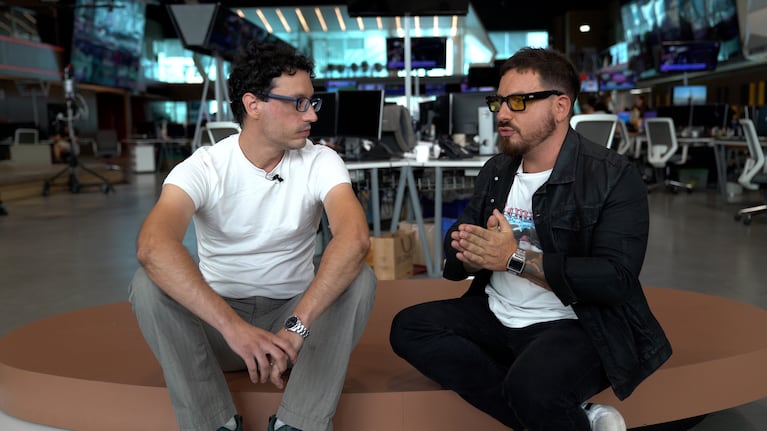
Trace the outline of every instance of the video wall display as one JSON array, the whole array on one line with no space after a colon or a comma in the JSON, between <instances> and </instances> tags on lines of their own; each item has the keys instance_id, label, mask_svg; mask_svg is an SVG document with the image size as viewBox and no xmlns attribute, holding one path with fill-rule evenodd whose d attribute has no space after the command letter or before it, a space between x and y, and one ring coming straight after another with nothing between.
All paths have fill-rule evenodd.
<instances>
[{"instance_id":1,"label":"video wall display","mask_svg":"<svg viewBox=\"0 0 767 431\"><path fill-rule=\"evenodd\" d=\"M141 82L141 63L142 45L144 37L146 3L140 0L115 0L109 3L109 7L94 7L91 0L77 0L74 7L74 28L72 40L71 61L76 81L119 88L137 89Z\"/></svg>"},{"instance_id":2,"label":"video wall display","mask_svg":"<svg viewBox=\"0 0 767 431\"><path fill-rule=\"evenodd\" d=\"M665 73L696 71L708 71L716 69L720 45L718 41L698 41L688 42L677 41L673 42L664 42L661 47L660 59L658 65L658 71Z\"/></svg>"},{"instance_id":3,"label":"video wall display","mask_svg":"<svg viewBox=\"0 0 767 431\"><path fill-rule=\"evenodd\" d=\"M663 42L678 41L716 41L720 43L717 59L720 62L739 57L742 51L736 5L736 0L632 0L621 7L622 22L625 32L625 39L628 43L630 67L639 73L639 79L657 75L661 61Z\"/></svg>"},{"instance_id":4,"label":"video wall display","mask_svg":"<svg viewBox=\"0 0 767 431\"><path fill-rule=\"evenodd\" d=\"M601 69L597 74L599 91L628 90L636 88L636 76L633 70L630 69L625 65Z\"/></svg>"}]
</instances>

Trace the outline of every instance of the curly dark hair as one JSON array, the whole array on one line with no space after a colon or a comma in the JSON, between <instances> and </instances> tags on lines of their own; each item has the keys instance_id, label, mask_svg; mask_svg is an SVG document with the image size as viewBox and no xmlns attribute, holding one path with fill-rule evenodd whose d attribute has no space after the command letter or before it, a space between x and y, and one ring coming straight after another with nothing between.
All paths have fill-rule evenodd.
<instances>
[{"instance_id":1,"label":"curly dark hair","mask_svg":"<svg viewBox=\"0 0 767 431\"><path fill-rule=\"evenodd\" d=\"M510 70L525 71L534 71L539 75L543 86L562 91L571 99L573 105L577 99L580 91L580 79L571 61L563 53L550 49L526 47L519 50L502 65L500 71L500 77Z\"/></svg>"},{"instance_id":2,"label":"curly dark hair","mask_svg":"<svg viewBox=\"0 0 767 431\"><path fill-rule=\"evenodd\" d=\"M273 79L278 77L285 73L293 75L300 70L306 71L314 79L314 62L308 57L302 54L289 44L282 42L271 43L256 41L251 41L244 50L240 50L228 79L228 87L231 103L232 112L236 121L242 125L245 109L242 100L244 94L250 92L257 96L269 92L273 89Z\"/></svg>"}]
</instances>

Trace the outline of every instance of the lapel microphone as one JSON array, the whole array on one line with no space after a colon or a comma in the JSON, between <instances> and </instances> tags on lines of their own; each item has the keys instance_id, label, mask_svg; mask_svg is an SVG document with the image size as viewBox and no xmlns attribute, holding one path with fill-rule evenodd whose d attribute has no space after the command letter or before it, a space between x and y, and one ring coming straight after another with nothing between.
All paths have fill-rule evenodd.
<instances>
[{"instance_id":1,"label":"lapel microphone","mask_svg":"<svg viewBox=\"0 0 767 431\"><path fill-rule=\"evenodd\" d=\"M283 182L284 180L283 178L278 175L280 174L274 174L271 179L272 181Z\"/></svg>"}]
</instances>

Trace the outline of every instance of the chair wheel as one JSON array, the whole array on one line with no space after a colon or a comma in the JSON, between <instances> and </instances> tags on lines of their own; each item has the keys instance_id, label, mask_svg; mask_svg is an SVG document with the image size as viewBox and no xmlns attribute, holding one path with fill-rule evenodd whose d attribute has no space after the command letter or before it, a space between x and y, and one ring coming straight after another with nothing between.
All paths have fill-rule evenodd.
<instances>
[{"instance_id":1,"label":"chair wheel","mask_svg":"<svg viewBox=\"0 0 767 431\"><path fill-rule=\"evenodd\" d=\"M742 215L740 213L736 213L734 216L734 220L736 221L740 221L742 219Z\"/></svg>"},{"instance_id":2,"label":"chair wheel","mask_svg":"<svg viewBox=\"0 0 767 431\"><path fill-rule=\"evenodd\" d=\"M751 215L748 215L743 218L743 224L747 226L751 224L752 219Z\"/></svg>"}]
</instances>

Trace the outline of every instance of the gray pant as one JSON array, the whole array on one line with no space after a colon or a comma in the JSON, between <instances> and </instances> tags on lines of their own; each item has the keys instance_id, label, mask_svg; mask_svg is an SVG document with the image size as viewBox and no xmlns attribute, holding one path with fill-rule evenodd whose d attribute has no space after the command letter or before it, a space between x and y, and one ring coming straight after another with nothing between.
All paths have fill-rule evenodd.
<instances>
[{"instance_id":1,"label":"gray pant","mask_svg":"<svg viewBox=\"0 0 767 431\"><path fill-rule=\"evenodd\" d=\"M224 375L224 371L246 370L244 361L230 349L219 332L201 320L158 288L140 267L131 282L129 299L144 337L161 365L180 430L205 431L216 430L237 412ZM350 355L365 327L374 301L376 278L369 266L363 264L363 269L345 292L315 321L289 377L277 414L280 419L297 428L307 431L331 431L333 416L342 390ZM259 297L240 299L224 298L244 320L258 327L274 332L279 330L300 299L300 295L289 300L282 300Z\"/></svg>"}]
</instances>

